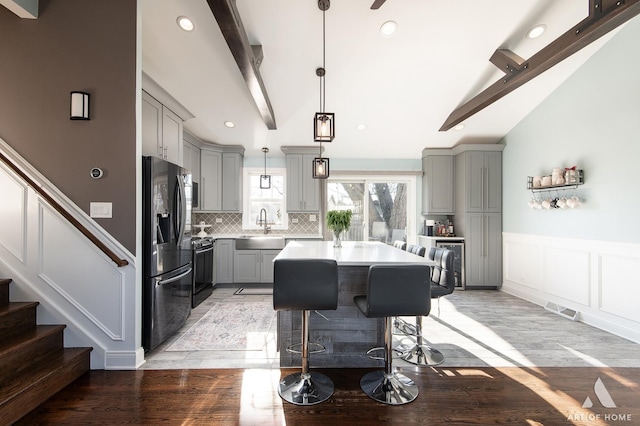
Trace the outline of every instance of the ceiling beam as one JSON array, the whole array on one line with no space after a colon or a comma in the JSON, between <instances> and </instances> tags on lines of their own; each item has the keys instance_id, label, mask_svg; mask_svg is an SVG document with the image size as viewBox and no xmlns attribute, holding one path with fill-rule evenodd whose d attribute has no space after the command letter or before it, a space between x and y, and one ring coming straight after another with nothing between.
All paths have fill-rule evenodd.
<instances>
[{"instance_id":1,"label":"ceiling beam","mask_svg":"<svg viewBox=\"0 0 640 426\"><path fill-rule=\"evenodd\" d=\"M233 56L247 85L257 107L268 129L276 130L275 116L265 86L258 69L262 58L254 56L254 49L249 41L234 0L207 0L210 8L219 26ZM255 52L261 52L261 49L256 49Z\"/></svg>"},{"instance_id":2,"label":"ceiling beam","mask_svg":"<svg viewBox=\"0 0 640 426\"><path fill-rule=\"evenodd\" d=\"M528 60L524 60L507 49L498 49L489 60L507 74L476 96L459 107L452 112L439 130L446 131L460 123L557 64L619 26L640 14L640 0L589 0L589 16L535 54Z\"/></svg>"}]
</instances>

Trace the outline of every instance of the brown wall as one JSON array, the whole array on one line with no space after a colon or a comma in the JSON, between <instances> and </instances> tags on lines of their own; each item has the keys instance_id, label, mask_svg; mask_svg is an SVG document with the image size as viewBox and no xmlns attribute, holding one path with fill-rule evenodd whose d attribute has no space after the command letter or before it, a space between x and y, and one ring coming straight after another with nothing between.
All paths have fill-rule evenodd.
<instances>
[{"instance_id":1,"label":"brown wall","mask_svg":"<svg viewBox=\"0 0 640 426\"><path fill-rule=\"evenodd\" d=\"M136 196L135 173L136 159L135 150L136 2L129 0L40 0L40 17L36 20L21 19L0 5L0 136L88 214L90 201L113 202L113 218L95 220L134 254L135 252L135 202ZM73 121L69 119L69 99L72 89L91 93L91 121ZM102 179L93 180L88 173L92 167L101 167L106 174Z\"/></svg>"}]
</instances>

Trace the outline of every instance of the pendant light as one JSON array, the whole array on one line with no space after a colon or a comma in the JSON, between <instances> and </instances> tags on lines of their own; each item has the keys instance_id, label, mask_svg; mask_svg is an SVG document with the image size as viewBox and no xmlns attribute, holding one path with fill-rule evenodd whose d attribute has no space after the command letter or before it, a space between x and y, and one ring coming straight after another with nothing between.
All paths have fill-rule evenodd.
<instances>
[{"instance_id":1,"label":"pendant light","mask_svg":"<svg viewBox=\"0 0 640 426\"><path fill-rule=\"evenodd\" d=\"M330 0L318 0L318 6L323 14L323 43L322 48L323 50L322 67L316 69L316 74L320 79L320 112L315 113L314 120L314 141L320 143L319 156L313 159L313 178L320 179L325 179L329 177L329 158L322 158L322 142L332 142L335 136L335 113L326 113L325 108L326 93L325 76L326 72L325 67L325 12L330 8Z\"/></svg>"},{"instance_id":2,"label":"pendant light","mask_svg":"<svg viewBox=\"0 0 640 426\"><path fill-rule=\"evenodd\" d=\"M262 151L264 154L264 174L260 175L260 189L267 189L271 188L271 176L267 174L267 154L270 150L266 147L262 147Z\"/></svg>"}]
</instances>

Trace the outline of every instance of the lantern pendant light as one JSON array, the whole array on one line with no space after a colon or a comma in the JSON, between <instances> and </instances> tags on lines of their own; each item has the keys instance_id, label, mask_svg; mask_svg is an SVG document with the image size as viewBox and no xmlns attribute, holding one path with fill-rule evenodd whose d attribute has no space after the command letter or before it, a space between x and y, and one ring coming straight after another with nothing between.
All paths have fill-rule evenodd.
<instances>
[{"instance_id":1,"label":"lantern pendant light","mask_svg":"<svg viewBox=\"0 0 640 426\"><path fill-rule=\"evenodd\" d=\"M267 154L270 150L266 147L262 147L262 151L264 154L264 174L260 175L260 189L267 189L271 188L271 176L267 174L266 166L267 162Z\"/></svg>"},{"instance_id":2,"label":"lantern pendant light","mask_svg":"<svg viewBox=\"0 0 640 426\"><path fill-rule=\"evenodd\" d=\"M313 159L312 172L313 178L320 179L325 179L329 177L329 158L322 158L322 142L332 142L335 136L335 113L326 113L325 108L326 93L325 76L326 72L325 67L325 12L330 8L330 0L318 0L318 6L323 14L323 43L322 47L323 51L322 67L316 69L316 74L320 79L320 112L315 113L314 120L314 141L320 143L319 156Z\"/></svg>"}]
</instances>

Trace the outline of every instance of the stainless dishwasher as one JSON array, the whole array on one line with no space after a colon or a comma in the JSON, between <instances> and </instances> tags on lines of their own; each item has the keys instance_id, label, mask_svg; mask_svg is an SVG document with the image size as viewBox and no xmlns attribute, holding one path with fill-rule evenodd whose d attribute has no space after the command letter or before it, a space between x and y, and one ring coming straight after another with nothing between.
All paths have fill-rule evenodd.
<instances>
[{"instance_id":1,"label":"stainless dishwasher","mask_svg":"<svg viewBox=\"0 0 640 426\"><path fill-rule=\"evenodd\" d=\"M445 248L451 250L455 253L454 262L454 269L455 283L456 289L461 290L465 290L465 268L464 241L454 241L456 242L440 240L435 243L436 247L440 247Z\"/></svg>"}]
</instances>

